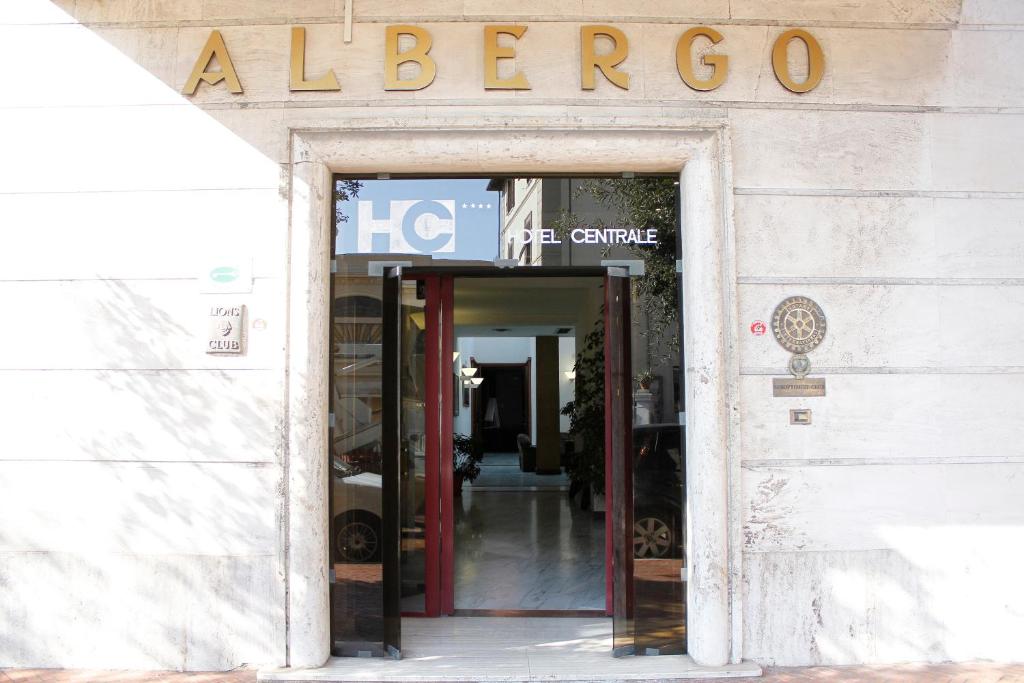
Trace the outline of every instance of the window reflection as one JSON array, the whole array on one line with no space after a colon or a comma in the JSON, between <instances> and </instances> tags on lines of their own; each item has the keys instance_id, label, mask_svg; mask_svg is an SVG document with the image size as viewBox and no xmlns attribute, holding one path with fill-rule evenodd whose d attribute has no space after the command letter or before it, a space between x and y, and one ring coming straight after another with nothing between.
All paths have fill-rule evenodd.
<instances>
[{"instance_id":1,"label":"window reflection","mask_svg":"<svg viewBox=\"0 0 1024 683\"><path fill-rule=\"evenodd\" d=\"M382 322L380 278L338 276L336 280L332 324L332 361L331 410L335 417L335 425L331 432L331 497L332 625L335 654L355 656L361 653L381 654L383 641L381 539L382 500L381 495L381 344Z\"/></svg>"},{"instance_id":2,"label":"window reflection","mask_svg":"<svg viewBox=\"0 0 1024 683\"><path fill-rule=\"evenodd\" d=\"M424 301L416 299L416 282L405 282L402 287L401 376L401 493L400 508L401 542L400 560L401 570L401 604L403 612L420 613L425 612L425 475L426 439L425 428L425 318Z\"/></svg>"}]
</instances>

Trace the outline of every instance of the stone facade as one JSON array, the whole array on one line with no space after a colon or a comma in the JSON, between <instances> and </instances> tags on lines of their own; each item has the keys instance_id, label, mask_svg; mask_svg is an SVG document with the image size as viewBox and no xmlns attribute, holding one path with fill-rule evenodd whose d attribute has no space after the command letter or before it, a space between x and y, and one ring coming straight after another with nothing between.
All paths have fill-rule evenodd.
<instances>
[{"instance_id":1,"label":"stone facade","mask_svg":"<svg viewBox=\"0 0 1024 683\"><path fill-rule=\"evenodd\" d=\"M343 42L344 0L258 2L233 0L13 0L0 6L0 48L6 79L0 102L0 207L5 239L0 255L0 297L6 317L0 344L0 394L6 447L0 453L0 666L219 669L248 664L309 664L326 654L324 615L308 609L326 585L306 561L326 549L324 503L295 503L322 473L308 455L325 436L306 396L321 345L323 293L305 287L328 257L321 237L301 217L328 201L321 177L306 173L317 157L338 172L436 172L449 161L461 171L573 171L517 143L556 129L585 166L611 171L667 170L625 145L604 145L601 130L721 130L721 149L681 182L711 178L729 189L710 221L722 225L723 296L708 305L734 329L690 327L696 343L737 376L703 377L699 364L687 382L720 384L725 402L688 403L730 432L722 488L734 503L700 524L728 543L725 553L695 558L696 585L727 596L720 613L703 612L699 622L729 634L705 652L781 665L1023 658L1024 606L1015 582L1024 553L1023 442L1024 191L1024 7L1009 0L866 0L859 2L724 0L610 2L606 0L500 3L489 0L355 1L352 43ZM825 399L772 399L770 377L786 374L787 352L748 328L792 293L814 297L829 317L829 334L810 360L829 385ZM385 25L416 24L432 32L438 77L422 91L383 90ZM595 91L580 90L579 25L612 24L630 39L628 91L598 77ZM689 90L676 74L675 41L688 27L712 25L725 37L712 51L730 56L728 79L713 92ZM796 26L818 39L827 61L822 82L807 94L787 92L771 73L774 38ZM514 62L533 89L489 92L483 88L482 25L508 22L527 25ZM240 358L203 354L204 309L227 298L266 323ZM244 93L202 83L193 97L180 92L213 29L223 34ZM195 278L210 256L252 257L253 292L224 296L200 293ZM306 27L306 77L335 70L341 92L289 91L290 27ZM310 139L352 131L389 141L345 153L344 137L308 154ZM453 130L481 151L453 150L437 130ZM788 410L811 407L811 426L789 426ZM698 272L708 252L693 247L686 266Z\"/></svg>"}]
</instances>

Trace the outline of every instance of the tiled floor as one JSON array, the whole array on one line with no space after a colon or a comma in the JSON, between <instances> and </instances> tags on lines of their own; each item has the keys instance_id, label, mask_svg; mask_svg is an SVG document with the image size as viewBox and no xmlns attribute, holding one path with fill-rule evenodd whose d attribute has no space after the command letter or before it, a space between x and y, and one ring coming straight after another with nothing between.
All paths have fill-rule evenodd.
<instances>
[{"instance_id":1,"label":"tiled floor","mask_svg":"<svg viewBox=\"0 0 1024 683\"><path fill-rule=\"evenodd\" d=\"M578 610L604 609L604 519L571 503L562 491L476 491L468 487L456 502L455 569L455 609Z\"/></svg>"},{"instance_id":2,"label":"tiled floor","mask_svg":"<svg viewBox=\"0 0 1024 683\"><path fill-rule=\"evenodd\" d=\"M611 658L611 620L607 618L508 618L452 617L436 619L402 619L402 660L342 658L332 658L324 668L302 671L261 671L259 680L308 681L513 681L666 680L689 678L759 675L760 668L750 663L718 668L700 668L687 655Z\"/></svg>"}]
</instances>

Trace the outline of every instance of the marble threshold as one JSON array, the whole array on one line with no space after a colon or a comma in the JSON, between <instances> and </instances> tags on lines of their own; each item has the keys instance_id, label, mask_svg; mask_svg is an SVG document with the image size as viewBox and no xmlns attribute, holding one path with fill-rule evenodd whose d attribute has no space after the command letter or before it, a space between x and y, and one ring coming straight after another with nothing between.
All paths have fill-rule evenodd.
<instances>
[{"instance_id":1,"label":"marble threshold","mask_svg":"<svg viewBox=\"0 0 1024 683\"><path fill-rule=\"evenodd\" d=\"M323 667L300 669L264 669L258 672L258 681L288 681L292 683L338 683L353 681L658 681L701 678L754 677L762 675L761 668L752 662L716 667L700 667L687 655L639 656L613 658L611 654L612 620L606 617L576 618L540 617L509 618L495 617L444 617L436 619L405 618L402 622L402 656L400 660L377 658L331 658Z\"/></svg>"}]
</instances>

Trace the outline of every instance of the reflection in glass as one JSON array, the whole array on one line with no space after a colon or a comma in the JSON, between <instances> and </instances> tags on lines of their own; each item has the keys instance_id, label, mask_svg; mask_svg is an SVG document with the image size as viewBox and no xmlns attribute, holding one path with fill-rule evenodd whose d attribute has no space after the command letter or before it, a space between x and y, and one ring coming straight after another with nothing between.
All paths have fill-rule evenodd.
<instances>
[{"instance_id":1,"label":"reflection in glass","mask_svg":"<svg viewBox=\"0 0 1024 683\"><path fill-rule=\"evenodd\" d=\"M400 567L401 585L401 606L403 612L421 613L425 611L425 470L426 441L425 428L425 313L424 301L416 299L416 282L402 282L401 377L401 423L400 434L401 452L400 515L401 537Z\"/></svg>"},{"instance_id":2,"label":"reflection in glass","mask_svg":"<svg viewBox=\"0 0 1024 683\"><path fill-rule=\"evenodd\" d=\"M332 361L333 373L331 408L336 420L331 436L331 474L332 518L330 543L333 645L334 654L355 656L362 652L381 654L383 641L381 539L381 334L382 320L380 278L357 278L338 276L335 281L332 328Z\"/></svg>"},{"instance_id":3,"label":"reflection in glass","mask_svg":"<svg viewBox=\"0 0 1024 683\"><path fill-rule=\"evenodd\" d=\"M637 652L644 654L680 654L685 652L685 585L681 580L684 550L683 501L685 489L685 465L682 455L682 427L676 424L634 425L634 518L634 585Z\"/></svg>"}]
</instances>

